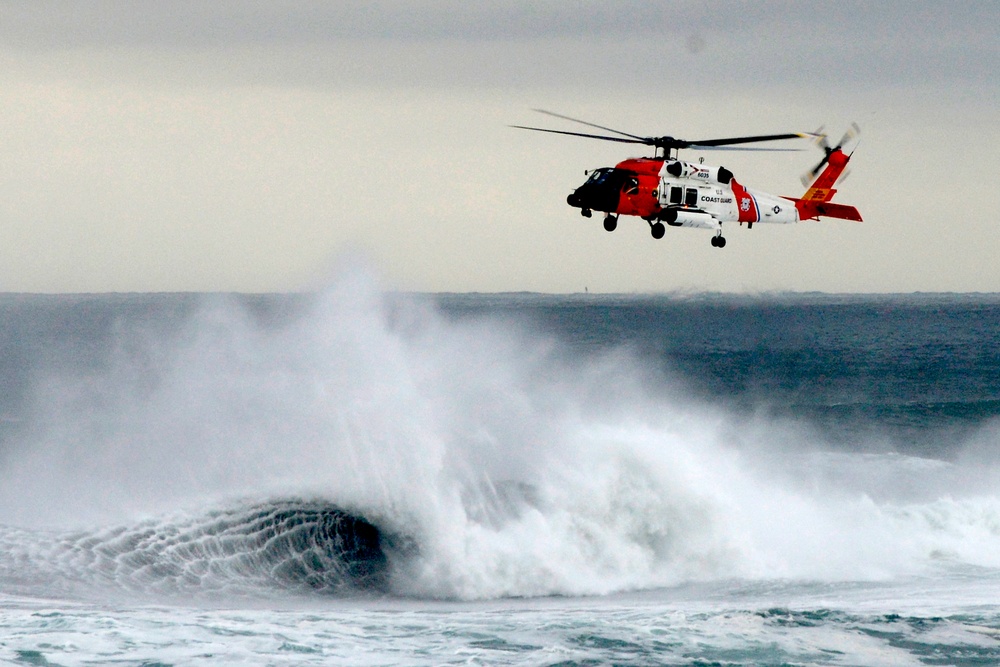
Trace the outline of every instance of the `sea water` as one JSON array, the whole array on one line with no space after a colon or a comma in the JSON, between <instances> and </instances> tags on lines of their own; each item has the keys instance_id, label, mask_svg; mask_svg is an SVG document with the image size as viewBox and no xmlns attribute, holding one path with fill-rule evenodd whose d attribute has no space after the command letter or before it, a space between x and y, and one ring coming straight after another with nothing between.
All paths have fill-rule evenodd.
<instances>
[{"instance_id":1,"label":"sea water","mask_svg":"<svg viewBox=\"0 0 1000 667\"><path fill-rule=\"evenodd\" d=\"M0 663L44 665L336 664L353 665L829 664L838 665L997 664L1000 654L1000 298L992 295L387 295L363 275L343 278L316 294L4 295L0 302Z\"/></svg>"}]
</instances>

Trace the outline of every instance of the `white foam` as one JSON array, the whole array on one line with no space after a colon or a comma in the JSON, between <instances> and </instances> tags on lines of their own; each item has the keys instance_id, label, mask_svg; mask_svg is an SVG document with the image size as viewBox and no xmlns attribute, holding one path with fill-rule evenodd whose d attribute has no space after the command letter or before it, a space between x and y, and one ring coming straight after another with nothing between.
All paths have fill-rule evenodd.
<instances>
[{"instance_id":1,"label":"white foam","mask_svg":"<svg viewBox=\"0 0 1000 667\"><path fill-rule=\"evenodd\" d=\"M410 535L419 549L395 560L397 591L408 594L460 598L603 593L726 578L845 580L889 578L925 572L943 562L1000 568L1000 500L987 484L964 485L962 466L916 463L906 457L823 454L812 431L793 423L733 413L687 398L681 383L664 383L624 352L574 359L557 341L507 321L451 321L419 299L383 298L369 275L341 276L302 316L283 328L258 328L231 300L213 300L175 336L126 345L113 368L95 377L52 376L38 398L39 428L0 469L0 512L7 524L59 527L121 523L183 510L196 514L233 498L316 497L359 513L389 531ZM995 479L995 466L978 463L978 480Z\"/></svg>"}]
</instances>

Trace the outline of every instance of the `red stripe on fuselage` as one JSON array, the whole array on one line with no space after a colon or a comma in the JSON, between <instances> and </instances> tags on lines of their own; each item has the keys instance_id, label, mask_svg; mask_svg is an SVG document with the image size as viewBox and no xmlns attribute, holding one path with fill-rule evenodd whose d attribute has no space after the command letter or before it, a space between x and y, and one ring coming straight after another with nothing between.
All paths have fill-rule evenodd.
<instances>
[{"instance_id":1,"label":"red stripe on fuselage","mask_svg":"<svg viewBox=\"0 0 1000 667\"><path fill-rule=\"evenodd\" d=\"M739 222L756 222L760 220L759 212L755 198L740 184L734 178L730 184L732 188L737 208Z\"/></svg>"}]
</instances>

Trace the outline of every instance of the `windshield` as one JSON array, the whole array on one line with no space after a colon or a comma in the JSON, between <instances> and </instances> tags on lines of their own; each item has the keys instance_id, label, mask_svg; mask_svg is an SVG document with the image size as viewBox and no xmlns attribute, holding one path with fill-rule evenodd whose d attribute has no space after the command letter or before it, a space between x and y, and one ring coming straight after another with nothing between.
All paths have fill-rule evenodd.
<instances>
[{"instance_id":1,"label":"windshield","mask_svg":"<svg viewBox=\"0 0 1000 667\"><path fill-rule=\"evenodd\" d=\"M606 182L608 175L614 170L611 168L601 168L593 171L588 179L587 183L600 184Z\"/></svg>"}]
</instances>

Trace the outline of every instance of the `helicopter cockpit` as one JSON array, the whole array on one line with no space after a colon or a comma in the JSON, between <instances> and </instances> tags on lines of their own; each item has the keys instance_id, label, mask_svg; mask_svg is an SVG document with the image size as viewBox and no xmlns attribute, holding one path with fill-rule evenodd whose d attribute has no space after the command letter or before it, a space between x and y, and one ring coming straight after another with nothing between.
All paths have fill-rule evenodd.
<instances>
[{"instance_id":1,"label":"helicopter cockpit","mask_svg":"<svg viewBox=\"0 0 1000 667\"><path fill-rule=\"evenodd\" d=\"M567 198L568 204L586 211L595 210L607 212L617 210L620 195L624 191L628 194L638 193L638 181L634 173L626 170L610 167L604 167L591 171L588 179Z\"/></svg>"}]
</instances>

